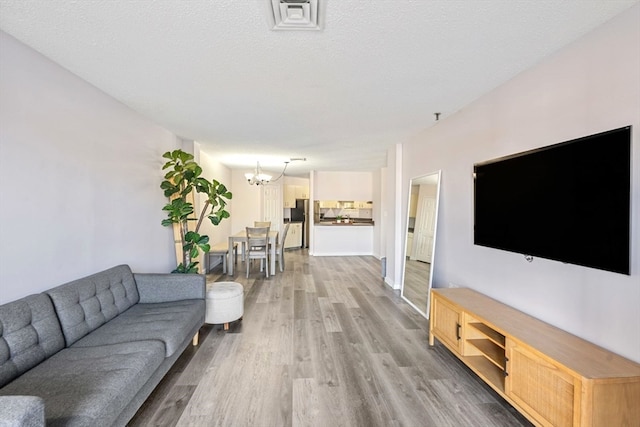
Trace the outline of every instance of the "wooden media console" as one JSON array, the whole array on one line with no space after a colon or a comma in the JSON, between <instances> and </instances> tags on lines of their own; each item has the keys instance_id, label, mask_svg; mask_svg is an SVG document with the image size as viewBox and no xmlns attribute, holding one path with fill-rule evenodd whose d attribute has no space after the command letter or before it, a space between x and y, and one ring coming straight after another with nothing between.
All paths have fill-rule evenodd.
<instances>
[{"instance_id":1,"label":"wooden media console","mask_svg":"<svg viewBox=\"0 0 640 427\"><path fill-rule=\"evenodd\" d=\"M429 344L433 347L435 337L450 350L484 381L532 422L538 426L581 427L640 426L640 364L634 362L537 319L468 288L432 289Z\"/></svg>"}]
</instances>

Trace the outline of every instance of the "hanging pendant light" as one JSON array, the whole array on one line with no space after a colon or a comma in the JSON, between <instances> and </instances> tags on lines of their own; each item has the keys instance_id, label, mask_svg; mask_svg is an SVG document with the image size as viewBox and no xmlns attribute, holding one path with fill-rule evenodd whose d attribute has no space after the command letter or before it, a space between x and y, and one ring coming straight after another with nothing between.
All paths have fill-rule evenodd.
<instances>
[{"instance_id":1,"label":"hanging pendant light","mask_svg":"<svg viewBox=\"0 0 640 427\"><path fill-rule=\"evenodd\" d=\"M290 160L284 162L285 164L281 174L276 178L272 180L272 176L264 173L263 174L258 161L255 171L252 173L246 173L245 176L247 180L250 185L264 185L268 183L277 181L284 176L286 170L289 163L295 161L305 161L308 159L301 157L295 158L290 158Z\"/></svg>"},{"instance_id":2,"label":"hanging pendant light","mask_svg":"<svg viewBox=\"0 0 640 427\"><path fill-rule=\"evenodd\" d=\"M258 162L254 173L245 173L245 177L250 185L263 185L269 183L272 177L270 175L263 173L260 167L259 162Z\"/></svg>"}]
</instances>

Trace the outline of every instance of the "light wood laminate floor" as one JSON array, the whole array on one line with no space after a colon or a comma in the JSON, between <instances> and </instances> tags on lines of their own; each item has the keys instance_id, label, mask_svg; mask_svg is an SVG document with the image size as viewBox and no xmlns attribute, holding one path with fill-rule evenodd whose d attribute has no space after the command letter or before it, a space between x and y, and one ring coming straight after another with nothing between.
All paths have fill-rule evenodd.
<instances>
[{"instance_id":1,"label":"light wood laminate floor","mask_svg":"<svg viewBox=\"0 0 640 427\"><path fill-rule=\"evenodd\" d=\"M245 285L245 311L243 321L234 323L226 333L218 326L205 325L200 332L200 345L187 349L129 424L135 426L428 426L442 427L485 426L531 426L526 420L484 384L439 343L431 350L428 346L428 325L425 318L418 314L384 283L380 275L380 261L372 257L309 257L304 250L286 251L286 270L267 279L255 268L248 279L238 272L233 279ZM208 281L230 280L214 270Z\"/></svg>"}]
</instances>

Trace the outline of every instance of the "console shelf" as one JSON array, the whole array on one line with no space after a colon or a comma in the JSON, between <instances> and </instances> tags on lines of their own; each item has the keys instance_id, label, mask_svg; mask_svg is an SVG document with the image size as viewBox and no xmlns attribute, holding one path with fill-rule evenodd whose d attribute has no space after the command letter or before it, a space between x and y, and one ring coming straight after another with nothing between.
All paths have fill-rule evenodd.
<instances>
[{"instance_id":1,"label":"console shelf","mask_svg":"<svg viewBox=\"0 0 640 427\"><path fill-rule=\"evenodd\" d=\"M499 368L503 370L505 369L505 353L504 348L501 348L495 345L492 341L484 339L471 339L466 341L479 350L483 355L485 357Z\"/></svg>"},{"instance_id":2,"label":"console shelf","mask_svg":"<svg viewBox=\"0 0 640 427\"><path fill-rule=\"evenodd\" d=\"M640 386L640 365L523 313L470 289L462 288L432 289L429 345L434 345L436 338L450 350L483 380L537 426L579 427L640 426Z\"/></svg>"},{"instance_id":3,"label":"console shelf","mask_svg":"<svg viewBox=\"0 0 640 427\"><path fill-rule=\"evenodd\" d=\"M469 325L476 329L494 343L503 349L505 348L505 337L501 334L482 323L476 322L470 322Z\"/></svg>"}]
</instances>

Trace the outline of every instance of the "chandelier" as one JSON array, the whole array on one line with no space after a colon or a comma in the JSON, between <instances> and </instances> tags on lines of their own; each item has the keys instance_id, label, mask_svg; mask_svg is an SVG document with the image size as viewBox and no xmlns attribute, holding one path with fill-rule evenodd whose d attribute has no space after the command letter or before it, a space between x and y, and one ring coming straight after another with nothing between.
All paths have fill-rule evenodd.
<instances>
[{"instance_id":1,"label":"chandelier","mask_svg":"<svg viewBox=\"0 0 640 427\"><path fill-rule=\"evenodd\" d=\"M273 176L263 173L260 167L259 162L258 162L254 173L245 173L245 177L250 185L261 185L268 184L272 177Z\"/></svg>"},{"instance_id":2,"label":"chandelier","mask_svg":"<svg viewBox=\"0 0 640 427\"><path fill-rule=\"evenodd\" d=\"M262 172L259 162L257 162L256 170L252 173L246 173L245 177L250 185L263 185L267 184L272 181L272 176ZM284 161L285 165L282 172L273 182L277 181L284 176L286 170L289 163L295 161L305 161L308 159L300 157L295 158L290 158L289 161Z\"/></svg>"}]
</instances>

